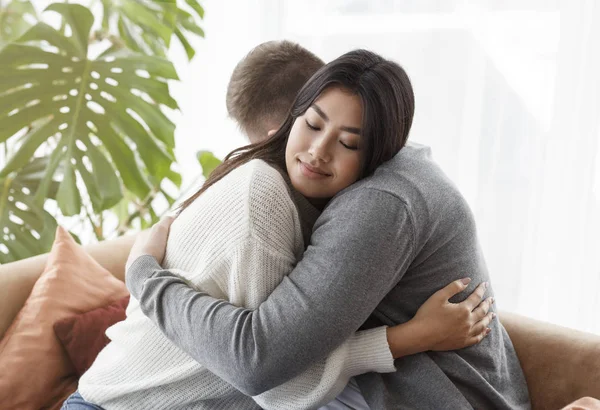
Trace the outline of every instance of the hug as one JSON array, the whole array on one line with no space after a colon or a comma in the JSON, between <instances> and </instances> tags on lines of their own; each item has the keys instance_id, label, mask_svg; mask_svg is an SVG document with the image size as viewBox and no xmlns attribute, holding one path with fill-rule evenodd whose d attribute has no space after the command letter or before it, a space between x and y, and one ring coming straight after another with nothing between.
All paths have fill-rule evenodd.
<instances>
[{"instance_id":1,"label":"hug","mask_svg":"<svg viewBox=\"0 0 600 410\"><path fill-rule=\"evenodd\" d=\"M415 105L411 81L400 65L367 50L353 50L326 64L304 48L286 41L261 44L236 66L227 95L228 109L252 143L231 152L200 189L178 207L176 217L165 218L132 246L126 269L126 282L131 294L126 319L106 330L110 341L79 381L78 391L65 402L64 409L196 408L201 409L358 409L441 408L530 409L527 385L508 332L495 317L493 291L478 240L474 218L463 196L435 163L428 148L408 141Z\"/></svg>"},{"instance_id":2,"label":"hug","mask_svg":"<svg viewBox=\"0 0 600 410\"><path fill-rule=\"evenodd\" d=\"M232 151L198 191L179 205L176 217L165 218L134 244L127 262L126 282L131 294L126 319L106 330L110 341L79 381L78 391L65 402L63 409L122 409L175 408L198 409L360 409L439 408L530 409L527 384L508 333L495 317L493 289L478 242L474 218L464 198L433 160L429 148L408 141L415 105L411 81L401 66L367 50L353 50L326 64L304 48L288 42L268 42L256 48L235 68L227 95L228 109L252 143Z\"/></svg>"}]
</instances>

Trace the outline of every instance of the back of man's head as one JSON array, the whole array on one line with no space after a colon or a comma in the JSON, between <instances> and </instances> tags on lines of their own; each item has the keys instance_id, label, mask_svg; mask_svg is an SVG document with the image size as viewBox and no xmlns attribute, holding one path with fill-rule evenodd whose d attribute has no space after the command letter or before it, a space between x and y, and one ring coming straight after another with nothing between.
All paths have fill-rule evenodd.
<instances>
[{"instance_id":1,"label":"back of man's head","mask_svg":"<svg viewBox=\"0 0 600 410\"><path fill-rule=\"evenodd\" d=\"M260 44L238 63L233 72L227 90L226 102L229 115L236 121L252 143L259 142L267 138L267 132L272 129L277 129L284 120L298 92L310 77L324 65L323 61L308 50L297 44L285 41L271 41Z\"/></svg>"}]
</instances>

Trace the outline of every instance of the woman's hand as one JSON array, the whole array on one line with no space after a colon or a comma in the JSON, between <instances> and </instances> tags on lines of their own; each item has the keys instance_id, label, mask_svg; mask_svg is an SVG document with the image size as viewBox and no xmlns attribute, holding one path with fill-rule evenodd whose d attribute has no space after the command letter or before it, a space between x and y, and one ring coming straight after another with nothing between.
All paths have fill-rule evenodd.
<instances>
[{"instance_id":1,"label":"woman's hand","mask_svg":"<svg viewBox=\"0 0 600 410\"><path fill-rule=\"evenodd\" d=\"M163 218L150 229L149 232L143 232L138 235L133 245L126 263L126 271L137 258L143 255L149 255L154 257L160 265L162 263L165 253L170 226L176 217L168 216Z\"/></svg>"},{"instance_id":2,"label":"woman's hand","mask_svg":"<svg viewBox=\"0 0 600 410\"><path fill-rule=\"evenodd\" d=\"M456 350L479 343L491 330L488 326L496 315L489 310L494 298L490 297L482 301L488 285L487 283L481 283L468 298L460 303L450 303L449 299L466 289L470 279L464 279L453 282L430 297L419 309L413 319L403 324L388 329L388 341L394 358L429 350L438 351Z\"/></svg>"}]
</instances>

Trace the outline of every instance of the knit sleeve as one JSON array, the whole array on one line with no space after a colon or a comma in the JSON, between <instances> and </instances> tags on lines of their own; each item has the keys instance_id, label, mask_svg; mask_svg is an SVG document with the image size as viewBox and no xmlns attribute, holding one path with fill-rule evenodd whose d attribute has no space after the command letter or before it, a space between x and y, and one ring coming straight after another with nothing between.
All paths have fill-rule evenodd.
<instances>
[{"instance_id":1,"label":"knit sleeve","mask_svg":"<svg viewBox=\"0 0 600 410\"><path fill-rule=\"evenodd\" d=\"M294 378L253 398L261 407L267 410L287 410L317 408L328 403L341 393L351 377L368 372L389 373L397 371L387 341L386 326L357 332L325 358L315 363L302 373Z\"/></svg>"}]
</instances>

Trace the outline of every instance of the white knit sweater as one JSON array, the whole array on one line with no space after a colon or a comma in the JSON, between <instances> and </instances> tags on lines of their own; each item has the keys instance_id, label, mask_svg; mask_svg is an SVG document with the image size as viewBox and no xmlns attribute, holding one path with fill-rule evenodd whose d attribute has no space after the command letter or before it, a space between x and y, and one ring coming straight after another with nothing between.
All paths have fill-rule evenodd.
<instances>
[{"instance_id":1,"label":"white knit sweater","mask_svg":"<svg viewBox=\"0 0 600 410\"><path fill-rule=\"evenodd\" d=\"M341 392L352 376L368 372L391 372L395 370L384 327L358 332L328 356L295 378L250 400L171 343L141 311L138 302L132 298L127 309L127 319L106 330L111 341L79 381L79 392L87 400L108 409L158 409L249 408L248 401L267 409L299 409L314 408L329 402ZM240 306L257 308L293 268L305 249L302 224L311 228L318 213L300 200L292 200L287 182L278 171L262 161L254 160L236 169L210 188L181 213L171 226L164 263L165 268L178 273L196 288ZM303 210L301 220L298 209Z\"/></svg>"}]
</instances>

